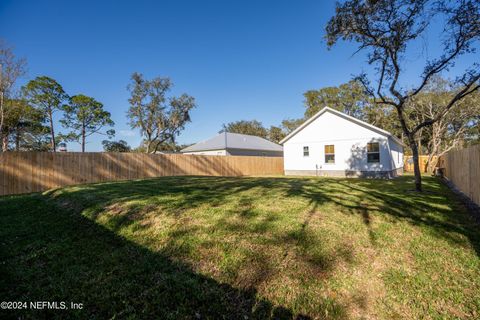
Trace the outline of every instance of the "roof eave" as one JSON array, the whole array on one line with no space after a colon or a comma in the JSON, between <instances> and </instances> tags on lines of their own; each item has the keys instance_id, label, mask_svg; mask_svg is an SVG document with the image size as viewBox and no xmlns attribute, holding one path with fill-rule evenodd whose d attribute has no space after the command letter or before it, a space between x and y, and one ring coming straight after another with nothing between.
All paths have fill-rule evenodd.
<instances>
[{"instance_id":1,"label":"roof eave","mask_svg":"<svg viewBox=\"0 0 480 320\"><path fill-rule=\"evenodd\" d=\"M363 121L339 111L329 107L325 107L319 111L314 115L308 119L283 139L279 143L283 145L286 142L290 139L300 131L307 126L321 115L327 111L329 111L337 115L345 118L350 121L357 122L357 124L362 124L366 126L370 129L378 132L388 137L391 137L404 146L403 142L389 132Z\"/></svg>"}]
</instances>

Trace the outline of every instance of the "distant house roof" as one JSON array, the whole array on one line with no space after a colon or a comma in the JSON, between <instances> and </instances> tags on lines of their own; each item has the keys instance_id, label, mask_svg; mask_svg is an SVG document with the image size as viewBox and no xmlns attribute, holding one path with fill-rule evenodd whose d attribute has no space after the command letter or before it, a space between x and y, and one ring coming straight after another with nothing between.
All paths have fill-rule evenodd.
<instances>
[{"instance_id":1,"label":"distant house roof","mask_svg":"<svg viewBox=\"0 0 480 320\"><path fill-rule=\"evenodd\" d=\"M339 111L329 107L325 107L322 109L302 124L283 139L280 142L280 144L284 144L286 142L295 135L308 125L327 111L348 120L352 122L370 129L376 132L384 135L391 138L401 145L404 145L402 141L398 138L387 131L382 129L363 121Z\"/></svg>"},{"instance_id":2,"label":"distant house roof","mask_svg":"<svg viewBox=\"0 0 480 320\"><path fill-rule=\"evenodd\" d=\"M190 152L212 150L235 149L257 150L272 151L283 151L283 147L263 138L256 136L233 133L227 133L221 133L209 139L199 142L180 151L183 152Z\"/></svg>"}]
</instances>

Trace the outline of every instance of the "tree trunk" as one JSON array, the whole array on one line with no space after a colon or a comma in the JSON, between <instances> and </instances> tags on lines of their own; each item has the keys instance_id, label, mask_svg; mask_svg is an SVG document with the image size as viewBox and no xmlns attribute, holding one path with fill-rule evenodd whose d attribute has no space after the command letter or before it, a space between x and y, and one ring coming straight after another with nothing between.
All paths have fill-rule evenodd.
<instances>
[{"instance_id":1,"label":"tree trunk","mask_svg":"<svg viewBox=\"0 0 480 320\"><path fill-rule=\"evenodd\" d=\"M415 135L408 129L403 113L403 101L401 105L396 106L398 117L402 128L403 134L407 137L409 145L412 151L412 156L414 164L415 186L416 191L421 192L422 190L421 178L421 174L419 165L419 161L418 148L417 143L415 139Z\"/></svg>"},{"instance_id":2,"label":"tree trunk","mask_svg":"<svg viewBox=\"0 0 480 320\"><path fill-rule=\"evenodd\" d=\"M85 152L85 137L86 131L85 133L85 128L83 125L82 130L82 152Z\"/></svg>"},{"instance_id":3,"label":"tree trunk","mask_svg":"<svg viewBox=\"0 0 480 320\"><path fill-rule=\"evenodd\" d=\"M408 138L409 144L412 151L412 155L414 168L415 182L415 190L419 192L423 191L422 190L421 177L420 165L419 162L419 158L418 147L416 142L415 139L411 133Z\"/></svg>"},{"instance_id":4,"label":"tree trunk","mask_svg":"<svg viewBox=\"0 0 480 320\"><path fill-rule=\"evenodd\" d=\"M52 112L51 110L48 112L50 124L51 136L52 142L51 140L52 151L55 152L56 152L56 146L55 137L53 121Z\"/></svg>"},{"instance_id":5,"label":"tree trunk","mask_svg":"<svg viewBox=\"0 0 480 320\"><path fill-rule=\"evenodd\" d=\"M433 173L437 163L438 163L439 146L436 140L436 136L434 134L431 140L431 146L430 151L428 155L427 163L426 165L428 172ZM437 157L436 161L433 161L434 157Z\"/></svg>"},{"instance_id":6,"label":"tree trunk","mask_svg":"<svg viewBox=\"0 0 480 320\"><path fill-rule=\"evenodd\" d=\"M9 136L10 135L6 134L4 136L3 134L2 141L2 151L4 152L8 151L8 140Z\"/></svg>"}]
</instances>

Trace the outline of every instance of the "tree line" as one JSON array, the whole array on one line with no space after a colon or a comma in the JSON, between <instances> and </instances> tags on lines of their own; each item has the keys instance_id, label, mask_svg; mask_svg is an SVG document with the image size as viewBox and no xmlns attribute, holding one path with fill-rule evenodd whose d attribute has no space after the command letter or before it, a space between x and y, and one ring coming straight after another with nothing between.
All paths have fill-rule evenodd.
<instances>
[{"instance_id":1,"label":"tree line","mask_svg":"<svg viewBox=\"0 0 480 320\"><path fill-rule=\"evenodd\" d=\"M54 79L46 76L38 76L19 89L15 86L18 79L26 74L26 60L15 57L12 48L0 41L0 131L1 151L15 150L20 151L57 151L59 143L78 141L81 147L81 151L85 152L88 137L94 134L104 135L109 138L102 142L105 151L118 152L133 151L125 140L115 141L111 140L115 135L114 124L110 112L106 111L103 104L92 97L82 94L68 95L61 84ZM162 150L177 151L181 147L176 144L176 138L190 120L190 111L196 106L194 97L184 94L178 97L167 96L173 85L169 78L157 77L151 80L145 79L142 74L132 73L131 82L127 88L131 95L129 101L130 106L127 112L127 117L131 128L140 130L143 138L142 145L134 151L152 153ZM54 116L59 118L59 123L66 132L58 134Z\"/></svg>"},{"instance_id":2,"label":"tree line","mask_svg":"<svg viewBox=\"0 0 480 320\"><path fill-rule=\"evenodd\" d=\"M57 81L47 76L40 76L30 81L19 90L15 88L16 81L26 73L26 61L15 57L11 48L4 43L0 43L0 87L1 91L0 110L0 137L2 144L2 151L14 150L19 151L29 150L48 151L57 151L58 142L76 141L80 143L82 151L85 152L86 139L93 134L101 133L112 137L115 133L113 129L102 132L103 127L111 127L115 124L111 119L111 114L105 110L103 104L91 97L81 94L69 95ZM66 134L56 134L54 117L55 113L61 113L59 121L63 128L68 129Z\"/></svg>"}]
</instances>

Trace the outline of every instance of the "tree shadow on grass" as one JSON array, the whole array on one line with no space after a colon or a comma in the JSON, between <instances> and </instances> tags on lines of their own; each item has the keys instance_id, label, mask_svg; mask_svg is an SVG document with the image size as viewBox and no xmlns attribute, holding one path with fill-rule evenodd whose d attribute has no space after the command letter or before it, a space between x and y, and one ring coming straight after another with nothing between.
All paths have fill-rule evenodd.
<instances>
[{"instance_id":1,"label":"tree shadow on grass","mask_svg":"<svg viewBox=\"0 0 480 320\"><path fill-rule=\"evenodd\" d=\"M24 318L71 318L94 319L117 318L153 319L308 319L306 315L296 314L291 310L258 297L255 289L241 290L194 272L186 265L160 252L154 252L125 239L79 214L59 209L51 204L45 205L45 199L37 194L22 197L22 207L18 204L19 196L1 199L2 244L1 248L2 276L0 293L4 301L61 301L83 303L83 310L10 310L5 317Z\"/></svg>"},{"instance_id":2,"label":"tree shadow on grass","mask_svg":"<svg viewBox=\"0 0 480 320\"><path fill-rule=\"evenodd\" d=\"M309 179L301 180L286 191L286 196L301 196L318 205L325 203L335 204L343 212L360 216L368 230L371 240L375 242L375 235L371 227L373 218L372 214L381 214L395 221L405 221L413 225L424 228L440 239L444 239L455 244L464 246L470 244L476 252L477 256L480 256L480 238L479 227L469 215L465 207L455 194L434 177L424 177L424 193L411 192L414 180L408 176L404 176L391 180L367 179L324 179L322 187L315 188L316 179ZM467 237L467 242L458 235Z\"/></svg>"},{"instance_id":3,"label":"tree shadow on grass","mask_svg":"<svg viewBox=\"0 0 480 320\"><path fill-rule=\"evenodd\" d=\"M425 188L433 192L414 194L408 192L411 188L410 177L387 180L304 178L229 178L207 177L169 177L139 181L127 181L74 187L46 193L44 197L30 196L38 204L31 204L30 209L40 207L46 202L52 212L26 212L24 201L2 200L12 213L0 217L12 225L6 236L7 244L16 244L16 254L6 254L8 283L14 299L39 299L76 300L90 306L78 315L101 318L115 314L121 318L132 316L143 318L151 317L170 318L288 318L303 317L284 307L278 306L257 296L256 287L268 272L252 276L251 286L239 289L196 273L188 266L173 258L168 248L174 253L182 253L174 247L175 241L168 245L166 251L154 252L117 236L118 232L136 221L138 215L150 210L161 209L158 213L180 217L189 209L204 206L214 208L234 200L239 204L231 213L236 219L220 219L213 228L233 232L240 231L257 235L271 229L277 219L272 215L260 221L253 221L258 215L251 203L257 198L278 196L284 198L304 198L309 209L298 229L266 239L266 244L299 248L299 255L295 256L316 267L321 273L331 270L338 261L332 261L331 253L311 255L309 249L318 244L310 227L311 220L321 213L317 210L326 204L333 205L344 213L358 215L368 229L371 239L376 240L372 224L379 213L395 221L405 221L411 224L426 227L437 237L465 246L464 235L480 256L480 239L453 194L433 179L425 179ZM122 215L112 220L108 230L93 222L108 207L120 203L129 205ZM352 252L340 245L336 259L351 260ZM192 229L181 229L170 235L171 240L188 236ZM345 307L334 302L338 318L346 317ZM23 237L31 241L18 241L19 229ZM55 209L60 204L65 210ZM80 211L90 218L81 217Z\"/></svg>"},{"instance_id":4,"label":"tree shadow on grass","mask_svg":"<svg viewBox=\"0 0 480 320\"><path fill-rule=\"evenodd\" d=\"M414 225L426 227L438 237L464 245L464 239L459 239L459 235L465 235L480 257L480 242L479 235L472 222L465 213L465 210L454 194L433 177L424 177L425 193L412 193L412 177L406 176L392 180L362 179L297 178L201 177L167 177L159 179L120 182L83 186L77 191L74 187L70 193L68 188L61 191L79 199L78 203L82 203L93 212L92 219L109 204L140 200L161 195L157 203L153 199L153 206L161 207L165 214L180 215L184 210L205 205L212 207L220 206L230 201L242 192L254 190L254 197L272 197L272 192L277 192L277 196L284 198L302 198L308 201L311 210L298 233L293 237L302 237L301 233L308 230L309 219L318 213L317 208L325 204L334 204L343 212L359 215L367 228L372 242L375 242L375 234L372 229L372 213L380 213L398 221L406 221ZM247 219L255 216L250 207L250 202L255 200L247 197L239 202L238 212ZM135 219L128 219L118 224L131 223ZM53 198L57 197L56 192L50 192ZM96 196L90 200L89 194ZM265 226L257 230L265 230ZM132 206L132 215L135 211ZM62 198L61 192L58 198Z\"/></svg>"},{"instance_id":5,"label":"tree shadow on grass","mask_svg":"<svg viewBox=\"0 0 480 320\"><path fill-rule=\"evenodd\" d=\"M294 255L322 275L334 269L338 259L352 261L351 248L339 247L335 250L337 254L312 249L319 244L314 231L309 228L310 221L321 213L317 210L320 205L332 200L320 190L328 185L328 180L311 181L302 179L230 177L165 177L160 179L108 183L62 189L58 192L54 190L46 193L49 198L61 204L66 200L65 207L70 208L82 203L83 208L74 208L78 212L82 212L93 220L97 220L102 213L115 211L112 206L119 206L119 214L108 218L108 227L117 233L140 220L146 220L143 215L156 210L156 215L170 215L179 218L184 211L206 205L210 208L234 202L235 206L214 224L211 231L241 232L250 236L263 237L265 233L271 231L273 226L278 219L275 215L262 213L264 217L259 221L255 219L259 216L258 209L252 204L262 198L272 198L272 191L278 190L280 196L285 194L289 197L308 197L308 212L297 230L274 234L265 241L274 246L286 246L288 250L294 247L299 250ZM197 230L181 226L179 230L175 230L169 234L168 252L189 254L184 238ZM134 228L149 228L148 224L144 223L140 227L137 223ZM263 252L256 251L257 256ZM178 242L185 247L180 248Z\"/></svg>"},{"instance_id":6,"label":"tree shadow on grass","mask_svg":"<svg viewBox=\"0 0 480 320\"><path fill-rule=\"evenodd\" d=\"M312 208L311 215L316 214L316 208L328 203L337 205L344 212L359 215L369 231L371 240L376 241L371 225L373 212L381 212L398 221L407 221L414 225L428 227L436 236L462 244L457 235L465 235L480 257L480 241L478 232L466 213L465 208L453 193L433 177L424 177L425 193L412 193L411 177L405 176L390 180L366 179L293 178L205 177L166 177L158 179L118 182L85 186L78 190L74 188L70 195L79 199L78 203L90 208L94 215L102 211L104 207L112 203L133 201L163 195L158 203L152 204L164 208L165 213L179 215L184 210L203 205L214 207L219 206L229 201L238 194L255 189L255 195L259 197L271 197L272 190L279 191L278 196L287 198L296 197L307 199ZM244 215L253 213L249 209L249 198L243 200L238 209ZM302 228L307 230L308 216ZM89 201L89 193L96 195ZM53 197L57 196L54 191L50 193ZM68 188L60 192L69 192ZM443 207L436 206L441 203ZM135 212L133 206L131 212Z\"/></svg>"},{"instance_id":7,"label":"tree shadow on grass","mask_svg":"<svg viewBox=\"0 0 480 320\"><path fill-rule=\"evenodd\" d=\"M387 213L394 219L408 222L413 225L423 227L438 238L447 240L451 243L464 246L469 243L474 249L477 255L480 256L480 241L479 226L475 223L463 204L456 195L434 178L431 177L426 179L426 183L424 183L424 192L420 193L413 192L413 195L409 189L404 189L396 194L391 192L387 193L383 192L379 188L374 189L371 182L365 182L360 186L369 189L367 201L376 204L378 211ZM360 191L365 189L360 189L350 186L354 190ZM458 235L463 235L468 241L461 237Z\"/></svg>"}]
</instances>

